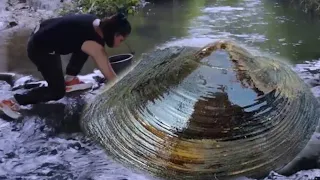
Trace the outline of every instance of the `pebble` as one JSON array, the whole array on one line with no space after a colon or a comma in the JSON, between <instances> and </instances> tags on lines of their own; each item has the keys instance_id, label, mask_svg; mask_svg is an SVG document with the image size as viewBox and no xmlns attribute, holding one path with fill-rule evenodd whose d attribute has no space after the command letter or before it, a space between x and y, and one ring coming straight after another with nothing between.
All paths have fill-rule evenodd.
<instances>
[{"instance_id":1,"label":"pebble","mask_svg":"<svg viewBox=\"0 0 320 180\"><path fill-rule=\"evenodd\" d=\"M18 23L14 21L10 21L12 22L9 22L9 26L12 27L19 25L18 24Z\"/></svg>"},{"instance_id":2,"label":"pebble","mask_svg":"<svg viewBox=\"0 0 320 180\"><path fill-rule=\"evenodd\" d=\"M59 154L57 153L59 152L55 149L53 150L52 150L50 154L53 155Z\"/></svg>"}]
</instances>

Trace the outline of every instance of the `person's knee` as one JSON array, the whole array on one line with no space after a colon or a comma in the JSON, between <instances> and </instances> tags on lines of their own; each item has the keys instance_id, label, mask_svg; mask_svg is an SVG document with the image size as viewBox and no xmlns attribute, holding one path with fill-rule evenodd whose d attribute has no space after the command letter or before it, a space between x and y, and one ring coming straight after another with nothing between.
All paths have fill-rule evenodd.
<instances>
[{"instance_id":1,"label":"person's knee","mask_svg":"<svg viewBox=\"0 0 320 180\"><path fill-rule=\"evenodd\" d=\"M62 99L65 95L66 94L65 87L59 87L61 88L56 88L52 90L52 100L58 100Z\"/></svg>"}]
</instances>

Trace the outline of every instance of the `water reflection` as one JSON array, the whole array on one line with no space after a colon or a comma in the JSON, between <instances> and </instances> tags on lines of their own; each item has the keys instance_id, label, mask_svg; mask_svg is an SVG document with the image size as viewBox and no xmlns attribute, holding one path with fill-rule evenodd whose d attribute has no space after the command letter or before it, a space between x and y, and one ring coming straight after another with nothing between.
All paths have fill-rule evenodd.
<instances>
[{"instance_id":1,"label":"water reflection","mask_svg":"<svg viewBox=\"0 0 320 180\"><path fill-rule=\"evenodd\" d=\"M319 43L320 31L319 32L320 27L318 23L313 23L318 19L311 20L309 16L302 12L289 6L284 6L273 1L266 1L247 0L235 2L231 4L219 1L213 5L207 6L202 10L203 14L195 19L192 26L189 37L194 37L215 39L222 38L231 38L245 43L249 45L275 54L279 54L293 63L300 63L306 60L314 59L319 57L317 45Z\"/></svg>"},{"instance_id":2,"label":"water reflection","mask_svg":"<svg viewBox=\"0 0 320 180\"><path fill-rule=\"evenodd\" d=\"M274 52L279 52L280 55L286 57L290 59L292 63L301 63L306 60L318 59L320 56L320 52L318 47L320 43L320 24L318 23L319 17L311 17L303 12L281 3L275 3L271 1L264 1L263 6L265 10L273 13L266 13L264 18L267 20L268 24L265 34L269 40L267 42L260 45L265 49L270 49Z\"/></svg>"},{"instance_id":3,"label":"water reflection","mask_svg":"<svg viewBox=\"0 0 320 180\"><path fill-rule=\"evenodd\" d=\"M211 139L209 138L218 139L225 138L235 136L233 133L233 128L237 128L245 121L245 112L242 107L236 104L232 104L229 99L227 93L223 92L218 92L214 93L210 93L211 96L203 97L195 103L194 108L195 109L190 118L188 122L187 128L182 131L177 133L179 137L197 139Z\"/></svg>"},{"instance_id":4,"label":"water reflection","mask_svg":"<svg viewBox=\"0 0 320 180\"><path fill-rule=\"evenodd\" d=\"M233 63L229 58L229 54L225 51L219 50L198 61L201 63L184 57L184 61L177 57L172 55L166 61L162 62L150 69L146 69L145 73L137 78L136 85L131 88L132 96L136 96L139 101L135 101L129 108L133 112L137 111L134 115L140 117L156 128L161 129L172 136L177 136L187 138L198 139L206 138L211 139L232 138L228 132L236 136L240 136L251 132L237 131L241 128L244 128L245 124L250 124L250 119L255 119L253 112L259 114L259 112L266 110L262 106L270 107L275 98L274 93L263 92L256 89L251 89L257 82L253 83L251 78L246 71L238 71L236 63ZM266 98L259 100L258 96L268 96L269 100ZM171 68L173 63L177 68ZM269 113L269 109L263 113ZM215 129L221 130L218 133ZM189 54L193 49L189 49Z\"/></svg>"},{"instance_id":5,"label":"water reflection","mask_svg":"<svg viewBox=\"0 0 320 180\"><path fill-rule=\"evenodd\" d=\"M201 9L206 1L202 0L197 1L188 0L184 1L158 1L150 3L141 11L137 14L129 18L132 24L133 28L132 35L128 39L128 43L132 45L138 56L153 49L157 46L168 41L169 41L189 35L188 30L191 22L193 18L201 14Z\"/></svg>"}]
</instances>

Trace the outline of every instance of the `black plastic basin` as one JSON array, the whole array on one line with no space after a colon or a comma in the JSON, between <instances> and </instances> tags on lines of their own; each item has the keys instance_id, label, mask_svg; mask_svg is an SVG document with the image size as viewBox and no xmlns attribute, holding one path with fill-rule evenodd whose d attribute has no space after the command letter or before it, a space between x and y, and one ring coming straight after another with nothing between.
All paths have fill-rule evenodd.
<instances>
[{"instance_id":1,"label":"black plastic basin","mask_svg":"<svg viewBox=\"0 0 320 180\"><path fill-rule=\"evenodd\" d=\"M127 68L132 65L132 63L133 55L131 54L120 54L118 55L110 56L109 59L110 62L112 67L116 74L118 74L120 73Z\"/></svg>"}]
</instances>

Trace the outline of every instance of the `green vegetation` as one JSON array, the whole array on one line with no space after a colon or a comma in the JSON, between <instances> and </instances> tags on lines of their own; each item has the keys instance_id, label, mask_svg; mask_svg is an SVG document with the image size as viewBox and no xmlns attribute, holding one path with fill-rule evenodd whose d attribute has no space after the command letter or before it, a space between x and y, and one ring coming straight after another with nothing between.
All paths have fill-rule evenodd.
<instances>
[{"instance_id":1,"label":"green vegetation","mask_svg":"<svg viewBox=\"0 0 320 180\"><path fill-rule=\"evenodd\" d=\"M135 12L136 8L140 3L140 0L79 0L77 5L81 8L81 12L86 13L93 13L101 17L108 16L117 12L118 12L119 9L123 9L129 13L129 14L133 14Z\"/></svg>"},{"instance_id":2,"label":"green vegetation","mask_svg":"<svg viewBox=\"0 0 320 180\"><path fill-rule=\"evenodd\" d=\"M59 15L64 15L72 13L91 13L96 15L101 18L117 13L120 9L122 13L123 12L130 14L134 14L137 10L140 4L141 4L141 0L73 0L73 2L71 3L65 3L63 7L64 8L59 9L58 11Z\"/></svg>"},{"instance_id":3,"label":"green vegetation","mask_svg":"<svg viewBox=\"0 0 320 180\"><path fill-rule=\"evenodd\" d=\"M320 14L320 0L291 0L291 2L295 4L299 4L303 11L306 12L315 12L319 14Z\"/></svg>"}]
</instances>

